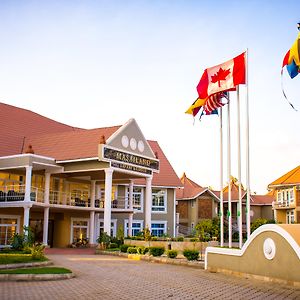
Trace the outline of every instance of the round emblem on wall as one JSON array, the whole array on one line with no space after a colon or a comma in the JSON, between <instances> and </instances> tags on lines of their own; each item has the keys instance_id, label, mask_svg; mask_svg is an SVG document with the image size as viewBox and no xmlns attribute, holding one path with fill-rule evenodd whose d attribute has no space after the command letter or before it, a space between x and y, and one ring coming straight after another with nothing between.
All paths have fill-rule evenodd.
<instances>
[{"instance_id":1,"label":"round emblem on wall","mask_svg":"<svg viewBox=\"0 0 300 300\"><path fill-rule=\"evenodd\" d=\"M129 140L127 136L125 135L123 136L122 137L121 142L123 147L127 148L129 144Z\"/></svg>"},{"instance_id":2,"label":"round emblem on wall","mask_svg":"<svg viewBox=\"0 0 300 300\"><path fill-rule=\"evenodd\" d=\"M142 142L141 139L138 143L138 150L141 152L143 152L145 147L144 146L143 140Z\"/></svg>"},{"instance_id":3,"label":"round emblem on wall","mask_svg":"<svg viewBox=\"0 0 300 300\"><path fill-rule=\"evenodd\" d=\"M264 256L269 260L271 260L275 257L276 251L276 247L275 243L271 238L267 238L264 242L263 247Z\"/></svg>"},{"instance_id":4,"label":"round emblem on wall","mask_svg":"<svg viewBox=\"0 0 300 300\"><path fill-rule=\"evenodd\" d=\"M135 138L131 138L130 141L130 146L132 150L136 150L137 144L136 139Z\"/></svg>"}]
</instances>

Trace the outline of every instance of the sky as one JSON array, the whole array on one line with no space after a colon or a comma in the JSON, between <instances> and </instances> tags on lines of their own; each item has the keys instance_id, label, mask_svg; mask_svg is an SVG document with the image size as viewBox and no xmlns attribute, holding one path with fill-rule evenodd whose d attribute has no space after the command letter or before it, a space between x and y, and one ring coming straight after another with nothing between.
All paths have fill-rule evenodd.
<instances>
[{"instance_id":1,"label":"sky","mask_svg":"<svg viewBox=\"0 0 300 300\"><path fill-rule=\"evenodd\" d=\"M252 192L263 194L267 192L267 185L299 164L300 100L300 75L291 80L284 69L283 83L287 96L299 111L292 110L282 95L280 74L283 57L298 35L297 24L300 20L300 2L291 0L281 1L200 1L156 0L148 1L54 1L10 1L0 0L0 102L24 108L69 125L89 129L123 124L131 118L135 118L146 138L150 140L157 140L179 177L185 172L188 177L202 186L209 186L220 189L220 171L219 116L205 116L201 122L184 113L197 97L196 87L205 68L225 62L248 49L250 146L250 187ZM232 175L237 177L236 108L235 93L231 92L231 119ZM245 185L245 111L246 87L241 85L242 181ZM224 174L226 185L227 165L225 160Z\"/></svg>"}]
</instances>

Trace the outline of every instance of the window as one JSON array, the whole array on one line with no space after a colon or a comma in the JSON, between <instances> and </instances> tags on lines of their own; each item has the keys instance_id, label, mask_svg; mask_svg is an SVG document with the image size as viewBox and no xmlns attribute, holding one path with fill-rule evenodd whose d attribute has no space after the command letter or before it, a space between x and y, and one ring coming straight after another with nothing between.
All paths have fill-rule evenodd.
<instances>
[{"instance_id":1,"label":"window","mask_svg":"<svg viewBox=\"0 0 300 300\"><path fill-rule=\"evenodd\" d=\"M278 191L277 194L277 201L278 203L282 203L283 201L283 196L282 191Z\"/></svg>"},{"instance_id":2,"label":"window","mask_svg":"<svg viewBox=\"0 0 300 300\"><path fill-rule=\"evenodd\" d=\"M111 230L110 235L113 236L111 237L116 236L116 230L117 224L117 220L111 220ZM101 235L104 231L104 221L105 220L101 219L100 218L98 226L99 230L98 231L98 235L97 237Z\"/></svg>"},{"instance_id":3,"label":"window","mask_svg":"<svg viewBox=\"0 0 300 300\"><path fill-rule=\"evenodd\" d=\"M166 206L166 194L167 194L165 190L155 189L153 189L152 192L152 212L165 212L167 211Z\"/></svg>"},{"instance_id":4,"label":"window","mask_svg":"<svg viewBox=\"0 0 300 300\"><path fill-rule=\"evenodd\" d=\"M137 236L143 229L143 221L141 220L134 220L132 224L132 232L131 236ZM131 234L129 233L128 235L128 220L125 220L125 233L124 231L125 236L127 236Z\"/></svg>"},{"instance_id":5,"label":"window","mask_svg":"<svg viewBox=\"0 0 300 300\"><path fill-rule=\"evenodd\" d=\"M289 192L289 202L292 203L294 202L294 189L290 189Z\"/></svg>"},{"instance_id":6,"label":"window","mask_svg":"<svg viewBox=\"0 0 300 300\"><path fill-rule=\"evenodd\" d=\"M83 241L87 241L89 237L89 223L88 219L74 219L76 218L72 219L71 236L71 243L81 242Z\"/></svg>"},{"instance_id":7,"label":"window","mask_svg":"<svg viewBox=\"0 0 300 300\"><path fill-rule=\"evenodd\" d=\"M156 221L151 223L151 234L154 236L158 236L158 237L162 236L167 233L166 227L167 223L167 221Z\"/></svg>"},{"instance_id":8,"label":"window","mask_svg":"<svg viewBox=\"0 0 300 300\"><path fill-rule=\"evenodd\" d=\"M296 221L295 220L294 210L290 210L292 211L287 211L287 222L288 224L292 224Z\"/></svg>"},{"instance_id":9,"label":"window","mask_svg":"<svg viewBox=\"0 0 300 300\"><path fill-rule=\"evenodd\" d=\"M8 246L10 244L10 240L15 233L19 233L19 229L20 217L16 216L9 216L4 215L0 216L0 247Z\"/></svg>"},{"instance_id":10,"label":"window","mask_svg":"<svg viewBox=\"0 0 300 300\"><path fill-rule=\"evenodd\" d=\"M133 190L133 209L136 211L143 212L143 194L143 189L139 187L134 187ZM129 201L129 188L127 188L126 197L127 201Z\"/></svg>"}]
</instances>

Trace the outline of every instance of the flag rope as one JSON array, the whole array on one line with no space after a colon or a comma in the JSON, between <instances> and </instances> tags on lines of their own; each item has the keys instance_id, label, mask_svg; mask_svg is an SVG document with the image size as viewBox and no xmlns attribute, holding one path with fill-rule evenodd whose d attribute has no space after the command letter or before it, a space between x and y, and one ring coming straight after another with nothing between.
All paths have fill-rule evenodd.
<instances>
[{"instance_id":1,"label":"flag rope","mask_svg":"<svg viewBox=\"0 0 300 300\"><path fill-rule=\"evenodd\" d=\"M298 111L294 106L288 99L285 92L283 84L283 68L281 71L281 88L284 96L287 101L292 108L296 111Z\"/></svg>"}]
</instances>

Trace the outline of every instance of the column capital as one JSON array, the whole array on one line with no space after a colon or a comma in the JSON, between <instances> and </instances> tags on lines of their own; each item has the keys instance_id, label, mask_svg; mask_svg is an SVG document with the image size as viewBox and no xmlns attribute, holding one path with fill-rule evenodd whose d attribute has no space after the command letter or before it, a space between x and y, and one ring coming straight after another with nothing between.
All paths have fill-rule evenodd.
<instances>
[{"instance_id":1,"label":"column capital","mask_svg":"<svg viewBox=\"0 0 300 300\"><path fill-rule=\"evenodd\" d=\"M109 175L113 173L113 169L111 168L107 168L105 169L104 170L106 175Z\"/></svg>"}]
</instances>

